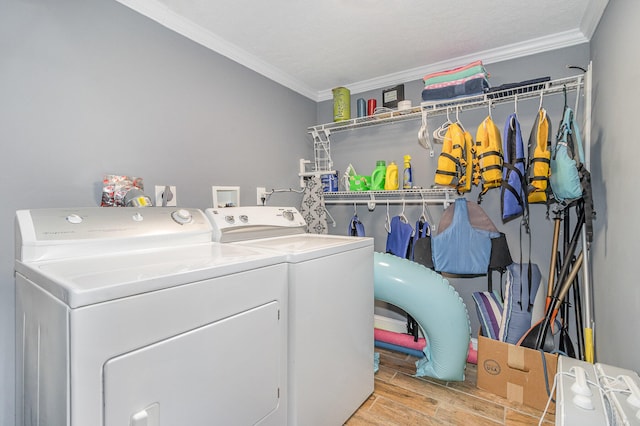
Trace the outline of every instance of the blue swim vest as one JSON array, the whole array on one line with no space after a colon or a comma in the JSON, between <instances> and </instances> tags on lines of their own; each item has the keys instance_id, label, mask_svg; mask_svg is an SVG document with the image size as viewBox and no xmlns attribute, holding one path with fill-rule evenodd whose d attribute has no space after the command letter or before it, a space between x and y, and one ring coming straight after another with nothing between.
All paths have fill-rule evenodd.
<instances>
[{"instance_id":1,"label":"blue swim vest","mask_svg":"<svg viewBox=\"0 0 640 426\"><path fill-rule=\"evenodd\" d=\"M455 201L453 218L451 224L443 231L432 237L432 254L434 267L436 271L460 275L476 275L487 274L491 252L491 238L499 237L500 233L473 228L469 220L466 198L460 198Z\"/></svg>"}]
</instances>

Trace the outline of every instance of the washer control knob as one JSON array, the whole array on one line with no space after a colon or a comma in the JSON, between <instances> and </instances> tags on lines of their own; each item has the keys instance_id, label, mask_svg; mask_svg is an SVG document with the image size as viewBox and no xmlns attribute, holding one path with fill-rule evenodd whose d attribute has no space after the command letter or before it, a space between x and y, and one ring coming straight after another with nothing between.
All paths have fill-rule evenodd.
<instances>
[{"instance_id":1,"label":"washer control knob","mask_svg":"<svg viewBox=\"0 0 640 426\"><path fill-rule=\"evenodd\" d=\"M188 210L184 209L180 209L171 213L171 216L174 221L180 224L186 224L192 222L192 215Z\"/></svg>"},{"instance_id":2,"label":"washer control knob","mask_svg":"<svg viewBox=\"0 0 640 426\"><path fill-rule=\"evenodd\" d=\"M292 211L288 210L287 210L283 212L283 217L288 220L291 221L295 220L294 219L294 214Z\"/></svg>"},{"instance_id":3,"label":"washer control knob","mask_svg":"<svg viewBox=\"0 0 640 426\"><path fill-rule=\"evenodd\" d=\"M144 218L140 212L136 212L133 216L132 219L137 222L139 222L143 221Z\"/></svg>"},{"instance_id":4,"label":"washer control knob","mask_svg":"<svg viewBox=\"0 0 640 426\"><path fill-rule=\"evenodd\" d=\"M235 217L232 215L226 215L225 217L225 221L230 224L234 224L235 222Z\"/></svg>"},{"instance_id":5,"label":"washer control knob","mask_svg":"<svg viewBox=\"0 0 640 426\"><path fill-rule=\"evenodd\" d=\"M242 223L247 223L249 220L248 216L246 215L240 215L239 218Z\"/></svg>"},{"instance_id":6,"label":"washer control knob","mask_svg":"<svg viewBox=\"0 0 640 426\"><path fill-rule=\"evenodd\" d=\"M70 223L74 224L78 224L82 222L83 221L82 217L77 214L71 214L65 218Z\"/></svg>"}]
</instances>

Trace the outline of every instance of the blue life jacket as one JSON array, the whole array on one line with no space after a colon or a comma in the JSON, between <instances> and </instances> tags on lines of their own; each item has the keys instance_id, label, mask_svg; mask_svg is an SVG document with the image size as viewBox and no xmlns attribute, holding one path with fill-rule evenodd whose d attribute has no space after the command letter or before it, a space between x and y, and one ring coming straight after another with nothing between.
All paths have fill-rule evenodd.
<instances>
[{"instance_id":1,"label":"blue life jacket","mask_svg":"<svg viewBox=\"0 0 640 426\"><path fill-rule=\"evenodd\" d=\"M463 197L455 200L452 222L446 229L431 238L433 263L436 271L460 275L482 275L488 272L491 249L491 239L500 236L499 232L494 232L473 228L469 220L467 201Z\"/></svg>"},{"instance_id":2,"label":"blue life jacket","mask_svg":"<svg viewBox=\"0 0 640 426\"><path fill-rule=\"evenodd\" d=\"M400 216L396 216L391 219L390 227L390 231L388 234L386 245L386 252L403 258L407 258L409 254L409 246L413 232L413 228L410 224L403 221Z\"/></svg>"},{"instance_id":3,"label":"blue life jacket","mask_svg":"<svg viewBox=\"0 0 640 426\"><path fill-rule=\"evenodd\" d=\"M504 159L502 173L501 202L502 220L504 223L523 215L525 209L527 185L525 178L525 157L524 144L522 138L520 126L515 113L509 116L504 127L503 149Z\"/></svg>"},{"instance_id":4,"label":"blue life jacket","mask_svg":"<svg viewBox=\"0 0 640 426\"><path fill-rule=\"evenodd\" d=\"M506 287L503 313L500 328L499 340L512 344L516 344L527 331L531 328L532 316L531 310L541 281L541 273L537 264L519 264L513 263L507 267L507 282Z\"/></svg>"},{"instance_id":5,"label":"blue life jacket","mask_svg":"<svg viewBox=\"0 0 640 426\"><path fill-rule=\"evenodd\" d=\"M581 136L578 125L575 121L574 113L571 108L566 107L563 115L563 119L559 127L555 143L552 148L550 168L551 167L550 183L555 199L559 202L569 201L580 198L583 194L583 190L578 169L584 161L584 155Z\"/></svg>"}]
</instances>

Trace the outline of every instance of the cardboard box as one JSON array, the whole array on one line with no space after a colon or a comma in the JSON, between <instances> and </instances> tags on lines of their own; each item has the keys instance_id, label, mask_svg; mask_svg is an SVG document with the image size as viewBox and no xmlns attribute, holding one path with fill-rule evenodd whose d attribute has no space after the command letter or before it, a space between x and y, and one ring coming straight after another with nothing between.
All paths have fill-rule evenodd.
<instances>
[{"instance_id":1,"label":"cardboard box","mask_svg":"<svg viewBox=\"0 0 640 426\"><path fill-rule=\"evenodd\" d=\"M542 411L545 407L548 398L541 352L536 350L510 344L485 337L478 333L478 360L477 387L516 402L533 407ZM545 353L548 383L551 391L557 368L558 355ZM555 408L553 401L549 407L549 412L554 414Z\"/></svg>"}]
</instances>

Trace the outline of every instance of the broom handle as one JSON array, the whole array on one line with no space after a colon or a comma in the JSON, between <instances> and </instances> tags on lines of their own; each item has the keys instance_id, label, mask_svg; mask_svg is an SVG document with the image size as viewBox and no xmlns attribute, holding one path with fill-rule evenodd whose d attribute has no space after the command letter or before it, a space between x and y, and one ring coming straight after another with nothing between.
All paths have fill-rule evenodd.
<instances>
[{"instance_id":1,"label":"broom handle","mask_svg":"<svg viewBox=\"0 0 640 426\"><path fill-rule=\"evenodd\" d=\"M555 271L557 255L557 250L559 237L560 227L560 217L556 216L554 219L554 233L552 245L551 258L550 269L549 273L547 294L546 305L545 310L548 309L550 304L554 286L553 287Z\"/></svg>"}]
</instances>

